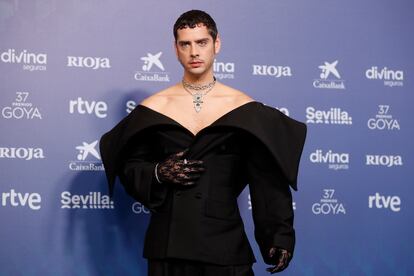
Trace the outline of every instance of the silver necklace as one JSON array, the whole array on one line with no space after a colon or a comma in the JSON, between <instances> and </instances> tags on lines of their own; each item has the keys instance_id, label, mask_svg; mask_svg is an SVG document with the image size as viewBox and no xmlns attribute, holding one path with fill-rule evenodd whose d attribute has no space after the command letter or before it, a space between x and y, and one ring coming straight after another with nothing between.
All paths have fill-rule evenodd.
<instances>
[{"instance_id":1,"label":"silver necklace","mask_svg":"<svg viewBox=\"0 0 414 276\"><path fill-rule=\"evenodd\" d=\"M203 102L203 98L206 94L212 90L216 83L216 79L213 75L213 81L205 85L197 85L189 83L182 79L182 84L184 88L188 93L192 95L193 99L194 108L197 113L201 110L201 105ZM193 93L189 90L194 90L195 92Z\"/></svg>"}]
</instances>

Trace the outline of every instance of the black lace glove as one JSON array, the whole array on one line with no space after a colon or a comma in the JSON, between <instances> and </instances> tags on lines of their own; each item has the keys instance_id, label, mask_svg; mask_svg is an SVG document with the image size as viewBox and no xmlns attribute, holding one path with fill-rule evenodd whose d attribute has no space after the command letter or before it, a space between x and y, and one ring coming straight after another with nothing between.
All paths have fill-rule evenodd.
<instances>
[{"instance_id":1,"label":"black lace glove","mask_svg":"<svg viewBox=\"0 0 414 276\"><path fill-rule=\"evenodd\" d=\"M277 263L275 266L267 268L266 270L272 274L283 271L288 265L292 257L292 254L288 251L284 249L276 247L272 247L269 251L269 257L273 259Z\"/></svg>"},{"instance_id":2,"label":"black lace glove","mask_svg":"<svg viewBox=\"0 0 414 276\"><path fill-rule=\"evenodd\" d=\"M167 182L182 185L193 185L200 176L205 169L203 166L203 160L192 160L182 159L182 157L188 149L171 155L161 162L157 164L155 171L157 179L161 183Z\"/></svg>"}]
</instances>

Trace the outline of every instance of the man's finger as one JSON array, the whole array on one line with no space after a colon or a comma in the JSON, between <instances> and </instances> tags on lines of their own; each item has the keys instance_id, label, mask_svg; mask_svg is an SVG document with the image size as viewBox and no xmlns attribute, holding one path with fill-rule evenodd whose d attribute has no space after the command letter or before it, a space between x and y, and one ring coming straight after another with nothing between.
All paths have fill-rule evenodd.
<instances>
[{"instance_id":1,"label":"man's finger","mask_svg":"<svg viewBox=\"0 0 414 276\"><path fill-rule=\"evenodd\" d=\"M283 267L283 263L281 264L280 262L278 265L271 267L267 268L266 270L272 274L280 271Z\"/></svg>"},{"instance_id":2,"label":"man's finger","mask_svg":"<svg viewBox=\"0 0 414 276\"><path fill-rule=\"evenodd\" d=\"M186 149L177 153L173 154L174 155L178 157L182 157L189 149L187 147Z\"/></svg>"},{"instance_id":3,"label":"man's finger","mask_svg":"<svg viewBox=\"0 0 414 276\"><path fill-rule=\"evenodd\" d=\"M183 177L185 180L195 180L199 178L200 176L200 174L188 174Z\"/></svg>"},{"instance_id":4,"label":"man's finger","mask_svg":"<svg viewBox=\"0 0 414 276\"><path fill-rule=\"evenodd\" d=\"M172 155L176 158L179 158L183 156L184 152L182 151L174 154Z\"/></svg>"},{"instance_id":5,"label":"man's finger","mask_svg":"<svg viewBox=\"0 0 414 276\"><path fill-rule=\"evenodd\" d=\"M191 174L194 173L200 173L205 171L205 168L203 167L189 167L187 171L186 172Z\"/></svg>"},{"instance_id":6,"label":"man's finger","mask_svg":"<svg viewBox=\"0 0 414 276\"><path fill-rule=\"evenodd\" d=\"M187 162L185 164L188 166L193 166L197 167L199 166L203 166L204 162L201 160L187 160Z\"/></svg>"},{"instance_id":7,"label":"man's finger","mask_svg":"<svg viewBox=\"0 0 414 276\"><path fill-rule=\"evenodd\" d=\"M276 251L276 250L273 246L269 251L269 256L271 259L274 255Z\"/></svg>"}]
</instances>

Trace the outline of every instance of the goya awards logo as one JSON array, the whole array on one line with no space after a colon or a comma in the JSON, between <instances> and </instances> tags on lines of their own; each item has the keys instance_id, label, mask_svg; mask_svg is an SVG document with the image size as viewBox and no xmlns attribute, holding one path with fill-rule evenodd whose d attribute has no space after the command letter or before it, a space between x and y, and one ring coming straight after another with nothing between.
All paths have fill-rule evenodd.
<instances>
[{"instance_id":1,"label":"goya awards logo","mask_svg":"<svg viewBox=\"0 0 414 276\"><path fill-rule=\"evenodd\" d=\"M314 203L312 206L312 212L316 215L337 215L341 214L345 215L346 214L346 210L343 204L338 201L335 196L335 189L324 189L323 191L323 195L319 202Z\"/></svg>"},{"instance_id":2,"label":"goya awards logo","mask_svg":"<svg viewBox=\"0 0 414 276\"><path fill-rule=\"evenodd\" d=\"M39 159L43 159L45 158L44 153L42 148L38 148L18 147L19 148L13 147L0 147L0 159L19 159L29 161L27 160Z\"/></svg>"},{"instance_id":3,"label":"goya awards logo","mask_svg":"<svg viewBox=\"0 0 414 276\"><path fill-rule=\"evenodd\" d=\"M69 169L75 171L103 171L104 169L103 165L101 161L101 157L96 149L98 143L98 139L90 143L84 142L80 145L76 146L76 150L78 150L77 159L76 161L69 161Z\"/></svg>"},{"instance_id":4,"label":"goya awards logo","mask_svg":"<svg viewBox=\"0 0 414 276\"><path fill-rule=\"evenodd\" d=\"M135 72L134 79L140 81L163 82L170 82L169 72L165 72L164 66L161 61L162 52L158 52L157 54L153 54L149 53L145 56L140 58L142 62L141 70Z\"/></svg>"},{"instance_id":5,"label":"goya awards logo","mask_svg":"<svg viewBox=\"0 0 414 276\"><path fill-rule=\"evenodd\" d=\"M317 67L321 70L320 77L320 79L314 79L313 84L314 88L331 89L345 89L345 81L342 79L338 70L336 67L338 63L338 60L335 61L330 63L328 62L324 62L324 64Z\"/></svg>"},{"instance_id":6,"label":"goya awards logo","mask_svg":"<svg viewBox=\"0 0 414 276\"><path fill-rule=\"evenodd\" d=\"M235 77L235 64L232 62L223 62L215 60L214 61L213 66L214 76L218 79L234 79Z\"/></svg>"},{"instance_id":7,"label":"goya awards logo","mask_svg":"<svg viewBox=\"0 0 414 276\"><path fill-rule=\"evenodd\" d=\"M43 53L34 53L27 51L29 50L18 51L15 49L8 49L0 54L0 59L3 63L16 64L22 64L23 70L32 71L45 71L47 63L47 54Z\"/></svg>"},{"instance_id":8,"label":"goya awards logo","mask_svg":"<svg viewBox=\"0 0 414 276\"><path fill-rule=\"evenodd\" d=\"M108 195L104 195L99 192L90 192L87 194L73 194L69 191L65 191L61 193L61 208L64 209L114 209L114 203Z\"/></svg>"},{"instance_id":9,"label":"goya awards logo","mask_svg":"<svg viewBox=\"0 0 414 276\"><path fill-rule=\"evenodd\" d=\"M400 130L400 125L398 120L393 117L390 112L390 106L388 105L378 105L378 112L375 116L374 118L370 118L367 123L368 128L372 130Z\"/></svg>"},{"instance_id":10,"label":"goya awards logo","mask_svg":"<svg viewBox=\"0 0 414 276\"><path fill-rule=\"evenodd\" d=\"M333 107L327 110L319 110L314 107L310 106L306 108L306 123L313 124L322 124L345 125L352 125L352 117L348 113L348 112L342 109L337 107Z\"/></svg>"},{"instance_id":11,"label":"goya awards logo","mask_svg":"<svg viewBox=\"0 0 414 276\"><path fill-rule=\"evenodd\" d=\"M133 213L138 214L150 214L150 210L144 206L144 205L139 202L134 202L131 207Z\"/></svg>"},{"instance_id":12,"label":"goya awards logo","mask_svg":"<svg viewBox=\"0 0 414 276\"><path fill-rule=\"evenodd\" d=\"M105 57L92 57L72 56L67 56L67 67L85 68L94 69L92 70L103 69L107 69L111 68L110 62L109 58Z\"/></svg>"},{"instance_id":13,"label":"goya awards logo","mask_svg":"<svg viewBox=\"0 0 414 276\"><path fill-rule=\"evenodd\" d=\"M42 119L41 113L38 107L34 106L34 104L29 101L29 92L16 92L16 97L14 101L9 105L2 108L2 117L6 119L29 119L27 120L36 119Z\"/></svg>"},{"instance_id":14,"label":"goya awards logo","mask_svg":"<svg viewBox=\"0 0 414 276\"><path fill-rule=\"evenodd\" d=\"M11 189L10 192L2 192L1 195L1 203L2 207L9 207L14 208L23 207L27 207L33 210L39 210L41 207L41 195L38 193L25 193L17 192L13 189Z\"/></svg>"},{"instance_id":15,"label":"goya awards logo","mask_svg":"<svg viewBox=\"0 0 414 276\"><path fill-rule=\"evenodd\" d=\"M378 80L383 81L384 86L395 87L393 86L401 87L403 86L404 76L404 72L401 70L392 70L386 67L380 68L376 66L372 66L370 69L366 70L365 75L367 79L374 80Z\"/></svg>"},{"instance_id":16,"label":"goya awards logo","mask_svg":"<svg viewBox=\"0 0 414 276\"><path fill-rule=\"evenodd\" d=\"M331 150L329 150L325 152L321 149L317 149L316 151L311 153L309 158L312 163L318 164L322 164L327 165L328 168L334 170L345 170L349 169L349 153L338 153L334 152Z\"/></svg>"},{"instance_id":17,"label":"goya awards logo","mask_svg":"<svg viewBox=\"0 0 414 276\"><path fill-rule=\"evenodd\" d=\"M252 74L256 76L269 76L277 78L286 77L291 77L292 75L292 71L291 67L287 66L275 65L253 65L253 70Z\"/></svg>"},{"instance_id":18,"label":"goya awards logo","mask_svg":"<svg viewBox=\"0 0 414 276\"><path fill-rule=\"evenodd\" d=\"M378 192L374 194L376 195L370 195L368 198L368 204L369 208L385 209L389 209L394 212L399 212L401 209L401 200L399 196L386 196L380 195Z\"/></svg>"}]
</instances>

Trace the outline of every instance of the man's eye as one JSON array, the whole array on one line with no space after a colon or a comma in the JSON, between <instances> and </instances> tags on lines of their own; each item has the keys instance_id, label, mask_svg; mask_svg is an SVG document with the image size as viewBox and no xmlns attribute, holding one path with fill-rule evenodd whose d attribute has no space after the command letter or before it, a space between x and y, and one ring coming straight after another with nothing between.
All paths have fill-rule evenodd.
<instances>
[{"instance_id":1,"label":"man's eye","mask_svg":"<svg viewBox=\"0 0 414 276\"><path fill-rule=\"evenodd\" d=\"M198 45L202 46L206 46L207 45L207 41L202 41L198 43L200 44Z\"/></svg>"}]
</instances>

